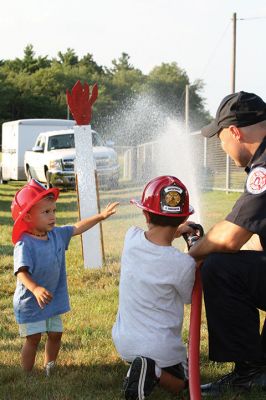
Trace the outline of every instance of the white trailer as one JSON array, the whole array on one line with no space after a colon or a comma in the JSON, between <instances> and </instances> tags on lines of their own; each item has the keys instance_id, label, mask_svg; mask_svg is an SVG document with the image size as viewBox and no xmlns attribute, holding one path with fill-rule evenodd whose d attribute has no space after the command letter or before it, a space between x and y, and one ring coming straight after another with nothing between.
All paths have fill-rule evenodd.
<instances>
[{"instance_id":1,"label":"white trailer","mask_svg":"<svg viewBox=\"0 0 266 400\"><path fill-rule=\"evenodd\" d=\"M23 120L19 120L7 122L2 125L2 180L4 184L9 180L26 180L26 177L24 169L24 154L26 150L31 150L35 143L36 139L41 132L68 129L74 126L75 121L71 120L55 119L25 119Z\"/></svg>"}]
</instances>

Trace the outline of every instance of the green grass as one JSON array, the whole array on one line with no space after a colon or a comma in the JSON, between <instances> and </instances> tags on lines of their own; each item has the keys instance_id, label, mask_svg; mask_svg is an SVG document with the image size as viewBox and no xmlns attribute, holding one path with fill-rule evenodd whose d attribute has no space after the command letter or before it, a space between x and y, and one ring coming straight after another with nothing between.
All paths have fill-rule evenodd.
<instances>
[{"instance_id":1,"label":"green grass","mask_svg":"<svg viewBox=\"0 0 266 400\"><path fill-rule=\"evenodd\" d=\"M1 266L0 273L0 400L43 400L122 399L121 390L121 382L128 368L119 358L111 341L111 329L114 322L118 303L119 263L125 232L132 224L144 226L141 212L129 204L129 198L140 195L140 188L125 186L111 192L101 191L101 205L104 206L108 201L119 200L121 205L117 214L103 223L106 263L102 270L85 270L82 263L80 238L76 237L72 239L67 255L67 267L69 288L72 310L63 317L65 330L57 368L53 376L49 379L45 378L43 371L43 359L44 339L42 342L38 354L34 373L30 376L25 376L20 367L20 352L22 344L13 315L12 299L15 286L15 279L12 272L13 268L11 236L12 224L10 209L11 198L22 184L13 182L13 185L0 185L0 222L1 226L0 245ZM227 194L216 192L209 192L202 195L203 222L206 229L219 220L230 210L239 194ZM217 364L208 362L207 351L207 332L205 315L203 315L201 352L202 356L202 380L206 382L230 370L231 364ZM57 213L58 225L77 221L77 209L76 196L74 191L60 194ZM157 388L150 398L156 400L177 398ZM188 338L189 307L187 307L184 325L184 340ZM238 397L236 399L260 399L261 394ZM222 398L232 399L236 398L231 394ZM184 248L183 242L177 241L179 247Z\"/></svg>"}]
</instances>

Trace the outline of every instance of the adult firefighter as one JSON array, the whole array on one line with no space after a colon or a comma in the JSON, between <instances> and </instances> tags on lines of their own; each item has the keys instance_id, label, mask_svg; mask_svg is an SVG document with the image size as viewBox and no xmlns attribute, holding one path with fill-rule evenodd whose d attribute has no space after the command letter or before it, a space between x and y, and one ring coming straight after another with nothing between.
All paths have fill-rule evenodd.
<instances>
[{"instance_id":1,"label":"adult firefighter","mask_svg":"<svg viewBox=\"0 0 266 400\"><path fill-rule=\"evenodd\" d=\"M266 311L266 105L262 99L254 94L241 91L224 98L218 108L215 120L201 130L204 137L218 136L223 149L233 160L238 167L244 167L247 174L247 178L244 191L225 220L218 223L208 232L206 236L192 247L189 253L197 260L204 260L202 268L202 278L204 293L209 336L209 356L211 360L219 362L235 362L234 371L214 382L202 386L202 393L216 395L227 389L248 390L256 386L266 390L266 322L260 335L259 309ZM259 235L261 247L251 251L241 250L242 246L250 239L253 234Z\"/></svg>"}]
</instances>

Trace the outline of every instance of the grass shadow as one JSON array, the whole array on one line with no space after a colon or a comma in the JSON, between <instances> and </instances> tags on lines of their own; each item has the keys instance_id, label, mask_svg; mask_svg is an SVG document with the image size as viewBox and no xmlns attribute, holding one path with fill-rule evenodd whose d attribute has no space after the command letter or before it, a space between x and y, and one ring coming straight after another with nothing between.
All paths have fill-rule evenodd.
<instances>
[{"instance_id":1,"label":"grass shadow","mask_svg":"<svg viewBox=\"0 0 266 400\"><path fill-rule=\"evenodd\" d=\"M0 257L1 255L6 256L11 256L13 255L13 251L14 249L13 245L9 244L8 245L4 244L6 245L0 245Z\"/></svg>"},{"instance_id":2,"label":"grass shadow","mask_svg":"<svg viewBox=\"0 0 266 400\"><path fill-rule=\"evenodd\" d=\"M117 361L112 363L100 363L72 365L60 365L60 360L48 382L43 370L38 368L29 376L25 376L18 366L8 367L0 362L0 371L2 372L0 376L1 394L2 398L6 400L33 400L40 398L50 400L90 400L94 399L99 400L117 400L123 398L122 387L122 383L128 369L128 365L121 361ZM258 400L265 399L265 392L256 390L242 394L228 391L224 395L219 396L219 400L243 400L250 399ZM179 396L175 396L168 393L157 387L154 390L151 396L152 400L161 399L178 399L189 400L188 390ZM209 396L205 399L216 399L218 396Z\"/></svg>"},{"instance_id":3,"label":"grass shadow","mask_svg":"<svg viewBox=\"0 0 266 400\"><path fill-rule=\"evenodd\" d=\"M0 199L0 208L1 212L9 211L11 214L11 203L12 201L10 197L9 200L4 200Z\"/></svg>"}]
</instances>

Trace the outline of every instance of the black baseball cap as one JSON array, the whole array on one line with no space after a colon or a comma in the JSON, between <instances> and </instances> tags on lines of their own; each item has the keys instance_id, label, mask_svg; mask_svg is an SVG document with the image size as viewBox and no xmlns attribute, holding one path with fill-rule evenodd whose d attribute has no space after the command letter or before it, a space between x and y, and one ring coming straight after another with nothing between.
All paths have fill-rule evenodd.
<instances>
[{"instance_id":1,"label":"black baseball cap","mask_svg":"<svg viewBox=\"0 0 266 400\"><path fill-rule=\"evenodd\" d=\"M243 127L252 125L262 121L266 120L266 104L260 97L255 94L242 91L228 95L222 101L217 111L216 116L213 122L206 126L202 128L201 132L203 136L207 137L211 137L219 133L222 129L227 128L231 125L238 127Z\"/></svg>"}]
</instances>

